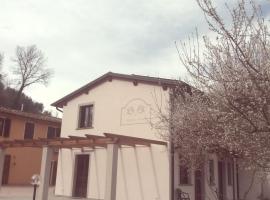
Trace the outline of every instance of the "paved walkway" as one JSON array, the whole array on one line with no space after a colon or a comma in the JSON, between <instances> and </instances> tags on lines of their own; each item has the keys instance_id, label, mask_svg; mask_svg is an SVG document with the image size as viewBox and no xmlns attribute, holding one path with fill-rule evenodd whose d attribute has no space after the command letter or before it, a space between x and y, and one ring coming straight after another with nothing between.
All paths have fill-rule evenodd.
<instances>
[{"instance_id":1,"label":"paved walkway","mask_svg":"<svg viewBox=\"0 0 270 200\"><path fill-rule=\"evenodd\" d=\"M32 200L33 196L33 187L29 186L2 186L0 190L0 199L3 200ZM63 197L55 196L54 193L54 187L51 187L49 190L49 194L48 199L51 200L70 200L74 198ZM79 199L81 200L83 200L84 199ZM77 200L78 200L78 198L76 198Z\"/></svg>"}]
</instances>

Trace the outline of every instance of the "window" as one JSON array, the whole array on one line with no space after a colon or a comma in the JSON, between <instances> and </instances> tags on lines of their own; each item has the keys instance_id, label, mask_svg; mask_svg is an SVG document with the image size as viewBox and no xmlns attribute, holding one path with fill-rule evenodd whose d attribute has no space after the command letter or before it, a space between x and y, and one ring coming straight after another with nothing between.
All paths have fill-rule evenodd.
<instances>
[{"instance_id":1,"label":"window","mask_svg":"<svg viewBox=\"0 0 270 200\"><path fill-rule=\"evenodd\" d=\"M34 133L34 123L30 123L28 121L25 125L24 139L33 139Z\"/></svg>"},{"instance_id":2,"label":"window","mask_svg":"<svg viewBox=\"0 0 270 200\"><path fill-rule=\"evenodd\" d=\"M179 174L180 172L179 177L180 180L179 181L180 184L191 184L190 172L188 167L183 165L180 165L179 168Z\"/></svg>"},{"instance_id":3,"label":"window","mask_svg":"<svg viewBox=\"0 0 270 200\"><path fill-rule=\"evenodd\" d=\"M231 186L232 184L232 165L229 161L227 164L227 169L228 181L228 185Z\"/></svg>"},{"instance_id":4,"label":"window","mask_svg":"<svg viewBox=\"0 0 270 200\"><path fill-rule=\"evenodd\" d=\"M57 137L60 137L60 132L61 132L60 128L54 127L50 127L49 125L47 132L47 138L49 139Z\"/></svg>"},{"instance_id":5,"label":"window","mask_svg":"<svg viewBox=\"0 0 270 200\"><path fill-rule=\"evenodd\" d=\"M4 121L6 121L2 118L0 118L0 136L3 136L4 128Z\"/></svg>"},{"instance_id":6,"label":"window","mask_svg":"<svg viewBox=\"0 0 270 200\"><path fill-rule=\"evenodd\" d=\"M81 106L79 112L79 128L90 128L92 127L93 115L93 105L88 105L84 106Z\"/></svg>"},{"instance_id":7,"label":"window","mask_svg":"<svg viewBox=\"0 0 270 200\"><path fill-rule=\"evenodd\" d=\"M9 137L10 133L11 120L7 118L0 118L0 136L7 137Z\"/></svg>"},{"instance_id":8,"label":"window","mask_svg":"<svg viewBox=\"0 0 270 200\"><path fill-rule=\"evenodd\" d=\"M209 160L209 183L210 185L214 185L214 178L215 180L214 171L214 160Z\"/></svg>"}]
</instances>

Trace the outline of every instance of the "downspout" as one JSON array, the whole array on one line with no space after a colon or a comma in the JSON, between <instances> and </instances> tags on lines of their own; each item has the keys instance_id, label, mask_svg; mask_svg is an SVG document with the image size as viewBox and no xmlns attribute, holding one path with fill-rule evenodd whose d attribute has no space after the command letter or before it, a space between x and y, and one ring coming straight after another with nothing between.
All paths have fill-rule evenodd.
<instances>
[{"instance_id":1,"label":"downspout","mask_svg":"<svg viewBox=\"0 0 270 200\"><path fill-rule=\"evenodd\" d=\"M169 135L170 135L169 144L169 184L170 200L174 200L175 199L174 196L175 192L174 191L174 159L174 153L175 153L174 149L174 145L172 135L172 129L171 124L170 124ZM170 95L170 115L171 115L173 108L174 103L173 101L172 92ZM168 122L170 123L171 123L172 122Z\"/></svg>"},{"instance_id":2,"label":"downspout","mask_svg":"<svg viewBox=\"0 0 270 200\"><path fill-rule=\"evenodd\" d=\"M169 161L170 163L169 162L170 170L170 200L174 200L174 145L172 139L170 139L169 149L170 153L170 157Z\"/></svg>"}]
</instances>

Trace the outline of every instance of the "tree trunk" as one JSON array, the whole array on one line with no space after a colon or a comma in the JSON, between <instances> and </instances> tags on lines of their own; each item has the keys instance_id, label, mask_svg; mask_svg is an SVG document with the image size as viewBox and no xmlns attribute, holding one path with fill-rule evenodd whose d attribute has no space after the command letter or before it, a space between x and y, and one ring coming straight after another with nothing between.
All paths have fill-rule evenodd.
<instances>
[{"instance_id":1,"label":"tree trunk","mask_svg":"<svg viewBox=\"0 0 270 200\"><path fill-rule=\"evenodd\" d=\"M21 107L20 102L20 101L24 87L25 86L21 85L20 89L19 89L15 98L13 102L13 108L19 110L20 110L20 105Z\"/></svg>"}]
</instances>

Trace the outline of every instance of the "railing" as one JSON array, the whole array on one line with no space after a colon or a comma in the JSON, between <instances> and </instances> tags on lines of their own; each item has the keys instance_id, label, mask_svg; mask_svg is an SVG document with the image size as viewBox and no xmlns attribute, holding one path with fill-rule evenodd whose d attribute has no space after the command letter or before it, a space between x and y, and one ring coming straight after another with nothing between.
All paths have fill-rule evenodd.
<instances>
[{"instance_id":1,"label":"railing","mask_svg":"<svg viewBox=\"0 0 270 200\"><path fill-rule=\"evenodd\" d=\"M189 194L185 192L184 192L179 188L176 189L176 194L177 200L190 200Z\"/></svg>"}]
</instances>

